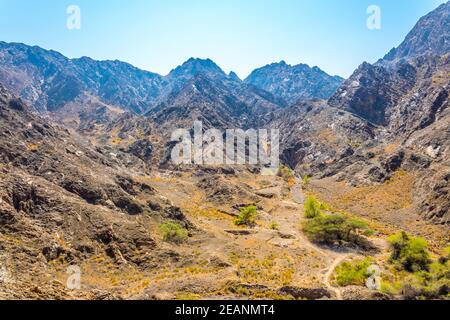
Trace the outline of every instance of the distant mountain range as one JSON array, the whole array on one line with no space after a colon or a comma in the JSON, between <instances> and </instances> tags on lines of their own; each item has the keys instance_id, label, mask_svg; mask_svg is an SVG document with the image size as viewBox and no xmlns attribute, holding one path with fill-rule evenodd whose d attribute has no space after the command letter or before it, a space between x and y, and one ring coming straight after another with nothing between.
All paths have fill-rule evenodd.
<instances>
[{"instance_id":1,"label":"distant mountain range","mask_svg":"<svg viewBox=\"0 0 450 320\"><path fill-rule=\"evenodd\" d=\"M23 44L0 42L0 80L5 87L21 97L40 111L56 111L85 95L98 97L101 102L137 114L144 114L162 102L170 95L174 95L181 91L186 83L200 75L216 82L222 82L241 92L249 91L246 95L253 99L274 101L282 107L299 99L314 98L328 99L343 80L338 77L331 77L316 67L310 68L304 64L292 68L286 65L279 68L264 68L257 70L243 83L233 71L228 75L210 59L205 60L192 58L173 70L166 76L141 70L123 62L117 61L96 61L87 57L76 59L69 59L55 51L45 50L36 46L32 47ZM260 81L263 76L267 76L267 81ZM254 104L253 100L245 103ZM283 77L283 81L279 81L279 77ZM295 92L301 87L301 92Z\"/></svg>"}]
</instances>

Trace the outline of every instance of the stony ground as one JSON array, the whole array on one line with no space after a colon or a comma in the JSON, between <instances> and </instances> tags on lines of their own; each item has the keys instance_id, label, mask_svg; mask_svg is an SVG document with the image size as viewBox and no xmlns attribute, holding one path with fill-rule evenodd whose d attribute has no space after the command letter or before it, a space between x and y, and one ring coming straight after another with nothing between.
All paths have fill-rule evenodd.
<instances>
[{"instance_id":1,"label":"stony ground","mask_svg":"<svg viewBox=\"0 0 450 320\"><path fill-rule=\"evenodd\" d=\"M137 178L145 181L176 206L181 208L188 219L195 227L189 240L184 244L174 247L161 241L161 246L173 250L171 262L159 261L159 266L151 269L140 270L124 263L119 269L108 257L94 257L82 263L82 290L70 292L76 297L82 296L91 297L93 291L128 299L177 299L286 298L318 299L323 298L343 299L343 291L333 285L333 270L343 261L350 258L363 256L364 252L339 248L320 247L308 241L299 229L303 218L303 207L304 191L299 184L288 185L283 179L276 177L265 177L243 172L238 176L208 175L194 178L188 173L177 175L162 174ZM228 185L247 191L248 203L241 199L242 204L258 204L258 214L257 227L250 229L237 227L232 223L237 212L230 203L218 201L216 195L208 196L210 192L197 186L196 180L201 181L206 178L213 181L217 179L226 181ZM62 286L68 277L65 271L68 265L62 261L54 263L54 276ZM383 238L373 238L373 242L382 250L378 255L383 255L384 245ZM279 225L278 230L273 230L269 227L274 221ZM153 224L151 234L158 234L157 225ZM370 293L363 291L359 298L370 297ZM265 194L264 198L251 194Z\"/></svg>"}]
</instances>

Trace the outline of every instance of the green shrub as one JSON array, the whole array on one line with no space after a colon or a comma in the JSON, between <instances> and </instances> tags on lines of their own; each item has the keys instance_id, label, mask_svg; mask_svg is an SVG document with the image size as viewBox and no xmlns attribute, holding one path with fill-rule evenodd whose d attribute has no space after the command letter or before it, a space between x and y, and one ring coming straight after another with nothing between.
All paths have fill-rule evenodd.
<instances>
[{"instance_id":1,"label":"green shrub","mask_svg":"<svg viewBox=\"0 0 450 320\"><path fill-rule=\"evenodd\" d=\"M367 279L372 275L367 271L372 264L372 260L369 258L365 258L367 259L349 262L345 262L336 268L336 283L342 287L354 285L355 286L364 286Z\"/></svg>"},{"instance_id":2,"label":"green shrub","mask_svg":"<svg viewBox=\"0 0 450 320\"><path fill-rule=\"evenodd\" d=\"M382 281L381 284L379 292L392 296L399 295L401 292L402 288L402 284L399 282Z\"/></svg>"},{"instance_id":3,"label":"green shrub","mask_svg":"<svg viewBox=\"0 0 450 320\"><path fill-rule=\"evenodd\" d=\"M412 273L408 273L402 277L399 281L397 281L393 287L398 289L392 293L402 295L408 299L446 299L450 298L450 266L448 262L444 264L437 262L435 262L429 265L429 271L420 271Z\"/></svg>"},{"instance_id":4,"label":"green shrub","mask_svg":"<svg viewBox=\"0 0 450 320\"><path fill-rule=\"evenodd\" d=\"M423 273L425 276L425 285L426 283L425 295L431 298L434 298L442 296L447 296L447 298L450 298L450 263L448 260L444 262L435 262L430 265L430 269L429 273Z\"/></svg>"},{"instance_id":5,"label":"green shrub","mask_svg":"<svg viewBox=\"0 0 450 320\"><path fill-rule=\"evenodd\" d=\"M278 170L277 176L281 177L286 180L288 180L294 177L294 171L288 167L283 165L281 165Z\"/></svg>"},{"instance_id":6,"label":"green shrub","mask_svg":"<svg viewBox=\"0 0 450 320\"><path fill-rule=\"evenodd\" d=\"M320 202L320 210L328 211L330 212L332 211L332 207L328 204L324 202Z\"/></svg>"},{"instance_id":7,"label":"green shrub","mask_svg":"<svg viewBox=\"0 0 450 320\"><path fill-rule=\"evenodd\" d=\"M239 215L234 222L235 224L239 226L243 225L252 226L255 224L257 213L257 207L255 206L247 206L249 207L242 208Z\"/></svg>"},{"instance_id":8,"label":"green shrub","mask_svg":"<svg viewBox=\"0 0 450 320\"><path fill-rule=\"evenodd\" d=\"M189 233L186 229L182 227L178 224L173 222L165 222L159 225L159 229L163 236L163 240L167 242L175 243L179 244L184 242L188 239Z\"/></svg>"},{"instance_id":9,"label":"green shrub","mask_svg":"<svg viewBox=\"0 0 450 320\"><path fill-rule=\"evenodd\" d=\"M278 223L274 221L274 222L271 223L269 227L271 230L279 230L280 227Z\"/></svg>"},{"instance_id":10,"label":"green shrub","mask_svg":"<svg viewBox=\"0 0 450 320\"><path fill-rule=\"evenodd\" d=\"M450 246L448 247L443 250L442 261L444 261L445 262L450 260Z\"/></svg>"},{"instance_id":11,"label":"green shrub","mask_svg":"<svg viewBox=\"0 0 450 320\"><path fill-rule=\"evenodd\" d=\"M363 235L367 237L371 237L375 235L376 233L375 231L371 229L368 229L364 231Z\"/></svg>"},{"instance_id":12,"label":"green shrub","mask_svg":"<svg viewBox=\"0 0 450 320\"><path fill-rule=\"evenodd\" d=\"M302 180L302 184L305 186L309 184L311 180L311 179L310 177L306 175L307 176L304 176Z\"/></svg>"},{"instance_id":13,"label":"green shrub","mask_svg":"<svg viewBox=\"0 0 450 320\"><path fill-rule=\"evenodd\" d=\"M309 219L313 219L321 214L321 203L313 196L308 196L304 204L304 209L305 217Z\"/></svg>"},{"instance_id":14,"label":"green shrub","mask_svg":"<svg viewBox=\"0 0 450 320\"><path fill-rule=\"evenodd\" d=\"M413 237L404 232L401 232L390 237L388 241L392 249L391 262L395 263L398 267L405 270L405 271L412 272L427 270L431 261L428 249L428 245L425 239Z\"/></svg>"},{"instance_id":15,"label":"green shrub","mask_svg":"<svg viewBox=\"0 0 450 320\"><path fill-rule=\"evenodd\" d=\"M353 235L357 230L363 230L367 228L367 224L363 221L355 219L351 219L343 215L339 214L325 215L327 214L320 214L315 217L306 221L303 225L303 230L307 236L311 241L319 243L332 244L337 241L341 242L342 241L357 243L359 238Z\"/></svg>"},{"instance_id":16,"label":"green shrub","mask_svg":"<svg viewBox=\"0 0 450 320\"><path fill-rule=\"evenodd\" d=\"M399 270L395 276L395 280L391 282L382 282L382 291L395 295L401 295L407 299L450 299L450 261L447 257L448 251L444 250L441 257L434 261L430 260L430 255L427 249L427 244L424 239L412 237L404 232L401 232L389 238L392 252L391 261Z\"/></svg>"}]
</instances>

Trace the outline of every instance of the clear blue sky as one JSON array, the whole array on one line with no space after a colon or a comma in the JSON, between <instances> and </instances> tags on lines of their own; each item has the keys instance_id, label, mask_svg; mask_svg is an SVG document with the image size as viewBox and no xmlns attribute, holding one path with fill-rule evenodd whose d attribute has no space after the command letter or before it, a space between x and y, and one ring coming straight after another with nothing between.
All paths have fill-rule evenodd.
<instances>
[{"instance_id":1,"label":"clear blue sky","mask_svg":"<svg viewBox=\"0 0 450 320\"><path fill-rule=\"evenodd\" d=\"M362 61L374 62L400 43L419 18L435 8L445 0L70 0L0 0L0 40L10 42L21 42L59 51L69 57L89 56L96 59L117 59L125 61L143 69L164 74L191 57L211 58L227 72L233 70L245 78L253 69L269 63L284 60L290 64L305 63L318 66L329 73L348 77ZM378 31L366 29L367 7L372 4L380 6L382 13L382 29ZM66 9L71 3L81 7L81 30L69 31L66 27Z\"/></svg>"}]
</instances>

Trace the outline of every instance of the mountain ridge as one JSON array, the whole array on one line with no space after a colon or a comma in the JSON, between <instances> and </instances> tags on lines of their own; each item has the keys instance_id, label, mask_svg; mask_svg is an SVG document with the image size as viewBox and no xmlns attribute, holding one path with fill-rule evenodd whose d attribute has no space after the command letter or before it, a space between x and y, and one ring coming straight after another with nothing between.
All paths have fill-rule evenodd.
<instances>
[{"instance_id":1,"label":"mountain ridge","mask_svg":"<svg viewBox=\"0 0 450 320\"><path fill-rule=\"evenodd\" d=\"M56 51L44 49L38 46L30 46L20 43L12 43L0 42L0 79L8 89L22 98L41 112L57 111L81 96L86 94L97 96L105 103L136 114L143 114L162 102L170 93L179 91L191 79L199 74L203 74L211 78L230 83L235 82L234 86L240 85L244 90L250 83L243 81L233 72L227 75L216 63L209 59L190 58L181 65L175 68L166 76L140 69L128 63L117 60L95 60L86 56L70 59ZM260 86L256 85L262 97L268 96ZM281 105L285 105L284 97L276 95ZM320 69L310 68L319 75L324 75ZM312 98L318 98L322 95L312 94ZM317 86L323 85L318 81Z\"/></svg>"},{"instance_id":2,"label":"mountain ridge","mask_svg":"<svg viewBox=\"0 0 450 320\"><path fill-rule=\"evenodd\" d=\"M307 64L290 65L283 61L282 62L269 64L253 71L244 81L259 87L286 100L292 104L300 100L319 98L320 99L328 99L342 83L344 79L338 76L331 76L316 66L310 68Z\"/></svg>"}]
</instances>

